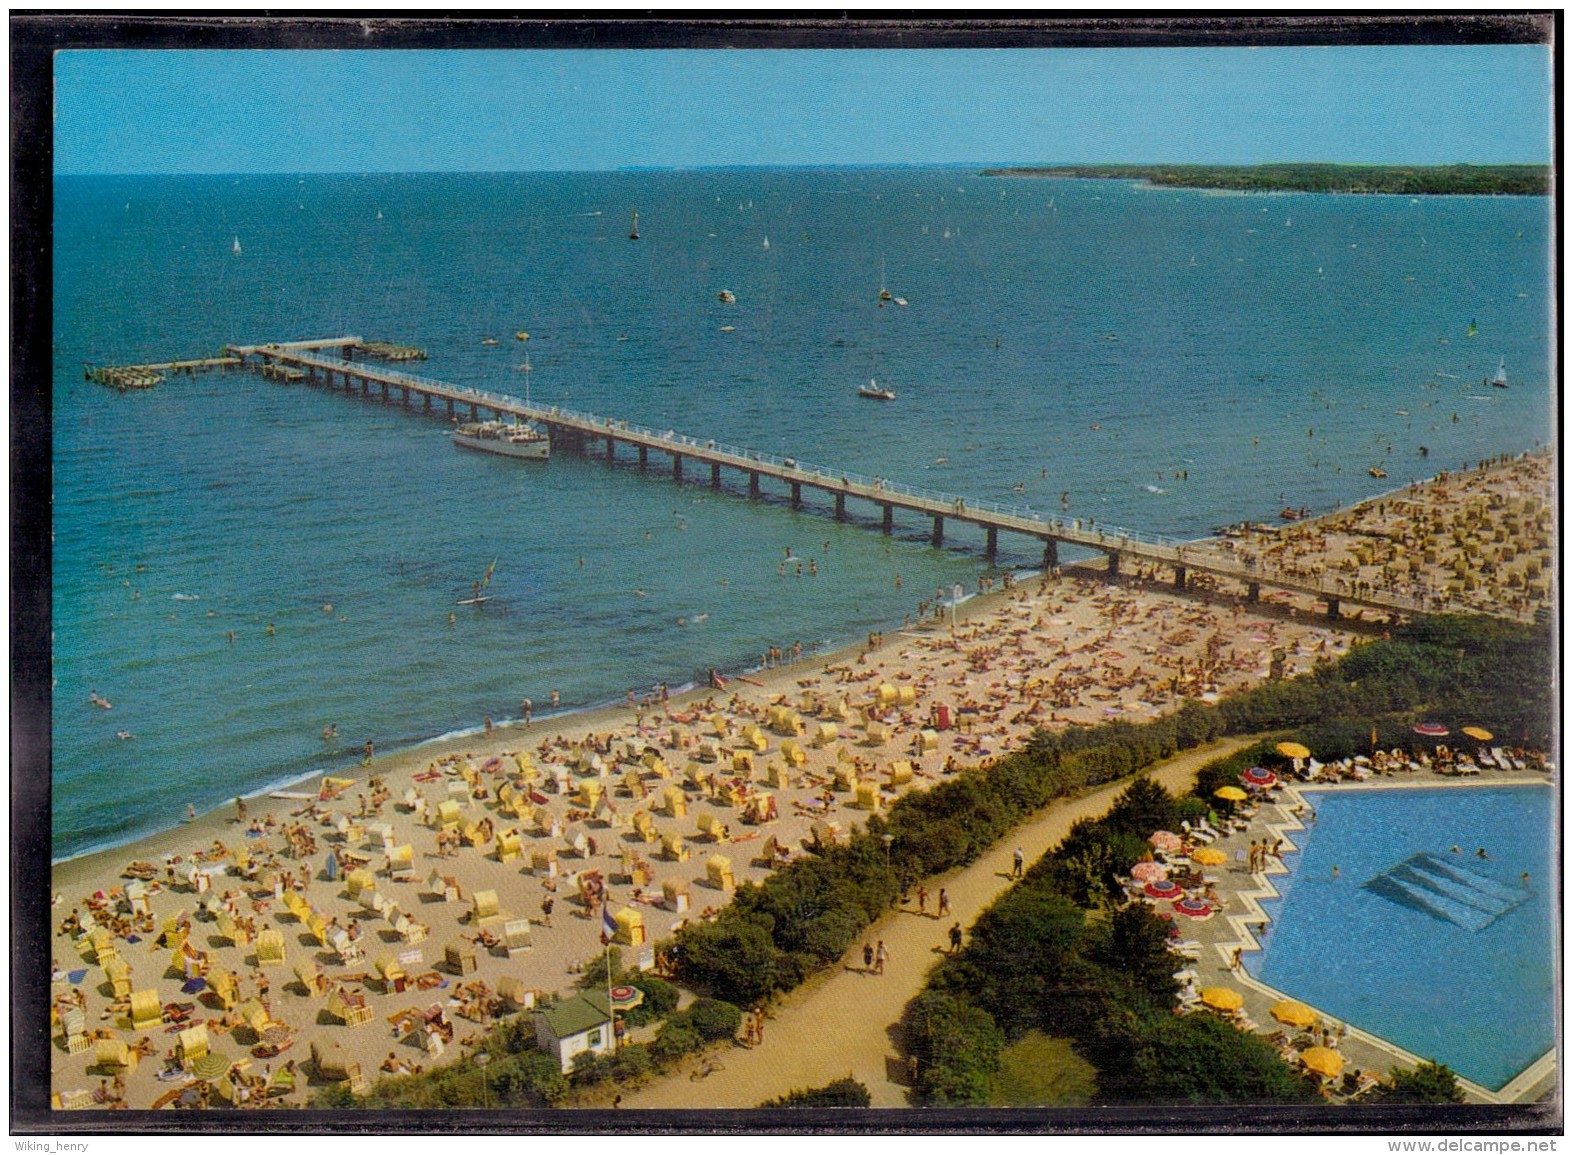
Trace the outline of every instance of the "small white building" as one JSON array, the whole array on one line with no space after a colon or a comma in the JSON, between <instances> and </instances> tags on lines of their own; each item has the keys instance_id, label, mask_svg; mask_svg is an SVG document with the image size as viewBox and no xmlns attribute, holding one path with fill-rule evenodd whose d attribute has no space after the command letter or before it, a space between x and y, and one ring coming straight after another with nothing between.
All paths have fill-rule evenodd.
<instances>
[{"instance_id":1,"label":"small white building","mask_svg":"<svg viewBox=\"0 0 1573 1155\"><path fill-rule=\"evenodd\" d=\"M571 1071L576 1057L583 1052L612 1053L614 1049L614 1037L612 1020L604 992L575 994L535 1013L536 1042L544 1052L557 1058L564 1073Z\"/></svg>"}]
</instances>

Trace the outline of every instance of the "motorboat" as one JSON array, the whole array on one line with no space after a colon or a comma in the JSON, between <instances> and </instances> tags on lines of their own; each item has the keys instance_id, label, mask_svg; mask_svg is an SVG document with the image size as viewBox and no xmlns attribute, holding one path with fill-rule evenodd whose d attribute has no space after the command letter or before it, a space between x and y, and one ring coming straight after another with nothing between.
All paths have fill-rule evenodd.
<instances>
[{"instance_id":1,"label":"motorboat","mask_svg":"<svg viewBox=\"0 0 1573 1155\"><path fill-rule=\"evenodd\" d=\"M528 423L516 423L493 420L460 424L454 429L453 440L456 445L480 451L522 460L548 461L550 453L550 435Z\"/></svg>"},{"instance_id":2,"label":"motorboat","mask_svg":"<svg viewBox=\"0 0 1573 1155\"><path fill-rule=\"evenodd\" d=\"M858 395L864 398L883 401L893 401L897 398L895 392L887 388L879 387L874 379L870 379L868 385L859 387Z\"/></svg>"}]
</instances>

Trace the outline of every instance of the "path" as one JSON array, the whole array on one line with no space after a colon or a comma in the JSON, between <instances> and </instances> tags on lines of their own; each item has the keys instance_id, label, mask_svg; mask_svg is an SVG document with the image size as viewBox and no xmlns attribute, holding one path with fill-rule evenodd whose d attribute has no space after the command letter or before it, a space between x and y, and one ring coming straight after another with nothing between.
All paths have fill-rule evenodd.
<instances>
[{"instance_id":1,"label":"path","mask_svg":"<svg viewBox=\"0 0 1573 1155\"><path fill-rule=\"evenodd\" d=\"M928 881L931 912L940 886L947 888L956 917L943 920L906 910L891 913L869 928L828 979L813 982L786 997L767 1021L765 1043L753 1049L723 1048L716 1056L725 1068L696 1083L684 1070L622 1095L624 1108L749 1108L797 1089L819 1087L849 1074L869 1088L873 1107L907 1107L905 1076L890 1032L910 1000L919 993L940 950L945 949L949 925L959 919L965 928L1010 885L1012 853L1020 845L1031 864L1061 841L1077 819L1100 816L1130 783L1123 779L1073 801L1051 804L972 864ZM1199 767L1247 746L1252 738L1222 740L1187 752L1151 770L1149 775L1174 794L1189 788ZM883 977L862 974L862 940L884 939L891 956Z\"/></svg>"}]
</instances>

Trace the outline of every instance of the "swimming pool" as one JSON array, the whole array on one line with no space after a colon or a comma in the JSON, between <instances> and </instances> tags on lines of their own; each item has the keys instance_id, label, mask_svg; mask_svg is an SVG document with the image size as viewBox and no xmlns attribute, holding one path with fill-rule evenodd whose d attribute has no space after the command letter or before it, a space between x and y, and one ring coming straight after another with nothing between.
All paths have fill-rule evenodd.
<instances>
[{"instance_id":1,"label":"swimming pool","mask_svg":"<svg viewBox=\"0 0 1573 1155\"><path fill-rule=\"evenodd\" d=\"M1282 897L1262 904L1273 920L1259 954L1246 956L1246 970L1261 981L1424 1058L1432 1059L1488 1089L1498 1089L1553 1046L1555 1037L1555 933L1552 790L1537 786L1305 791L1318 819L1295 837L1302 851L1285 859L1291 874L1273 878Z\"/></svg>"}]
</instances>

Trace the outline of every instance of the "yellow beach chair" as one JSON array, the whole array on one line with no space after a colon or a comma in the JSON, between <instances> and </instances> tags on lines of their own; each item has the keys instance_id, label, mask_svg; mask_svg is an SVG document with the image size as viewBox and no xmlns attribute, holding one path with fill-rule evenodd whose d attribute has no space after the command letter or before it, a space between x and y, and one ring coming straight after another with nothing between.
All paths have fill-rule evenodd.
<instances>
[{"instance_id":1,"label":"yellow beach chair","mask_svg":"<svg viewBox=\"0 0 1573 1155\"><path fill-rule=\"evenodd\" d=\"M530 923L528 918L507 920L503 929L504 946L509 957L531 950Z\"/></svg>"},{"instance_id":2,"label":"yellow beach chair","mask_svg":"<svg viewBox=\"0 0 1573 1155\"><path fill-rule=\"evenodd\" d=\"M559 867L557 851L552 848L532 848L530 853L531 861L531 872L538 877L547 878L556 877L559 871Z\"/></svg>"},{"instance_id":3,"label":"yellow beach chair","mask_svg":"<svg viewBox=\"0 0 1573 1155\"><path fill-rule=\"evenodd\" d=\"M913 780L914 768L910 760L896 760L889 766L890 784L896 786L909 783Z\"/></svg>"},{"instance_id":4,"label":"yellow beach chair","mask_svg":"<svg viewBox=\"0 0 1573 1155\"><path fill-rule=\"evenodd\" d=\"M827 722L817 725L811 744L817 748L826 748L835 742L840 734L837 724Z\"/></svg>"},{"instance_id":5,"label":"yellow beach chair","mask_svg":"<svg viewBox=\"0 0 1573 1155\"><path fill-rule=\"evenodd\" d=\"M938 732L932 729L924 729L919 732L918 741L918 748L920 753L927 753L937 751L939 739Z\"/></svg>"},{"instance_id":6,"label":"yellow beach chair","mask_svg":"<svg viewBox=\"0 0 1573 1155\"><path fill-rule=\"evenodd\" d=\"M410 880L415 877L413 844L405 844L393 848L388 854L386 872L390 879L395 881Z\"/></svg>"},{"instance_id":7,"label":"yellow beach chair","mask_svg":"<svg viewBox=\"0 0 1573 1155\"><path fill-rule=\"evenodd\" d=\"M643 945L646 940L645 927L642 913L631 907L626 907L615 913L613 920L617 926L614 941L621 944L633 946Z\"/></svg>"},{"instance_id":8,"label":"yellow beach chair","mask_svg":"<svg viewBox=\"0 0 1573 1155\"><path fill-rule=\"evenodd\" d=\"M116 998L128 997L131 991L131 969L129 963L116 956L110 958L104 965L105 974L112 987L112 996Z\"/></svg>"},{"instance_id":9,"label":"yellow beach chair","mask_svg":"<svg viewBox=\"0 0 1573 1155\"><path fill-rule=\"evenodd\" d=\"M735 775L742 776L745 780L751 779L754 773L754 762L752 754L747 751L739 751L734 753L732 760L732 768Z\"/></svg>"},{"instance_id":10,"label":"yellow beach chair","mask_svg":"<svg viewBox=\"0 0 1573 1155\"><path fill-rule=\"evenodd\" d=\"M499 910L497 891L492 890L473 891L471 918L472 924L477 925L504 917Z\"/></svg>"},{"instance_id":11,"label":"yellow beach chair","mask_svg":"<svg viewBox=\"0 0 1573 1155\"><path fill-rule=\"evenodd\" d=\"M157 989L152 988L133 992L130 996L129 1013L129 1025L132 1030L142 1031L161 1026L163 1021L163 1012Z\"/></svg>"},{"instance_id":12,"label":"yellow beach chair","mask_svg":"<svg viewBox=\"0 0 1573 1155\"><path fill-rule=\"evenodd\" d=\"M653 843L660 838L650 814L644 810L639 810L634 813L631 821L632 827L637 837L646 844Z\"/></svg>"},{"instance_id":13,"label":"yellow beach chair","mask_svg":"<svg viewBox=\"0 0 1573 1155\"><path fill-rule=\"evenodd\" d=\"M330 1014L340 1019L348 1027L358 1027L371 1021L370 1008L364 996L339 986L335 986L327 1001L327 1009Z\"/></svg>"},{"instance_id":14,"label":"yellow beach chair","mask_svg":"<svg viewBox=\"0 0 1573 1155\"><path fill-rule=\"evenodd\" d=\"M242 925L226 912L218 914L217 923L218 930L221 936L229 940L232 945L239 947L249 946L251 942L251 936Z\"/></svg>"},{"instance_id":15,"label":"yellow beach chair","mask_svg":"<svg viewBox=\"0 0 1573 1155\"><path fill-rule=\"evenodd\" d=\"M706 872L707 880L712 887L727 892L733 890L735 885L733 878L731 859L724 855L716 854L709 857L706 861Z\"/></svg>"},{"instance_id":16,"label":"yellow beach chair","mask_svg":"<svg viewBox=\"0 0 1573 1155\"><path fill-rule=\"evenodd\" d=\"M112 1073L129 1072L136 1068L139 1057L138 1053L130 1048L123 1039L115 1038L98 1038L94 1044L94 1065L102 1072Z\"/></svg>"},{"instance_id":17,"label":"yellow beach chair","mask_svg":"<svg viewBox=\"0 0 1573 1155\"><path fill-rule=\"evenodd\" d=\"M882 746L888 741L890 734L889 728L880 722L869 722L866 727L863 741L863 745L874 747Z\"/></svg>"},{"instance_id":18,"label":"yellow beach chair","mask_svg":"<svg viewBox=\"0 0 1573 1155\"><path fill-rule=\"evenodd\" d=\"M363 890L376 888L376 876L370 869L358 868L349 872L345 878L345 884L347 895L352 901L357 899Z\"/></svg>"},{"instance_id":19,"label":"yellow beach chair","mask_svg":"<svg viewBox=\"0 0 1573 1155\"><path fill-rule=\"evenodd\" d=\"M863 780L856 783L854 806L859 809L875 812L879 811L881 807L881 797L878 783L871 781Z\"/></svg>"},{"instance_id":20,"label":"yellow beach chair","mask_svg":"<svg viewBox=\"0 0 1573 1155\"><path fill-rule=\"evenodd\" d=\"M901 707L910 707L916 704L917 698L917 693L915 688L909 685L903 685L897 688L897 704Z\"/></svg>"},{"instance_id":21,"label":"yellow beach chair","mask_svg":"<svg viewBox=\"0 0 1573 1155\"><path fill-rule=\"evenodd\" d=\"M460 939L450 941L444 947L444 964L449 971L456 975L462 976L476 971L478 964L476 954L470 943Z\"/></svg>"},{"instance_id":22,"label":"yellow beach chair","mask_svg":"<svg viewBox=\"0 0 1573 1155\"><path fill-rule=\"evenodd\" d=\"M271 928L258 935L256 946L257 966L282 966L285 962L285 946L284 937L281 931Z\"/></svg>"},{"instance_id":23,"label":"yellow beach chair","mask_svg":"<svg viewBox=\"0 0 1573 1155\"><path fill-rule=\"evenodd\" d=\"M685 792L680 788L674 785L664 789L661 796L663 807L670 816L676 818L685 817L687 813L687 800Z\"/></svg>"},{"instance_id":24,"label":"yellow beach chair","mask_svg":"<svg viewBox=\"0 0 1573 1155\"><path fill-rule=\"evenodd\" d=\"M95 927L87 936L89 947L98 965L103 966L112 958L117 957L117 952L113 935L109 930L103 927Z\"/></svg>"},{"instance_id":25,"label":"yellow beach chair","mask_svg":"<svg viewBox=\"0 0 1573 1155\"><path fill-rule=\"evenodd\" d=\"M374 965L383 986L384 993L402 993L408 984L407 972L397 958L391 955L381 955L376 958Z\"/></svg>"},{"instance_id":26,"label":"yellow beach chair","mask_svg":"<svg viewBox=\"0 0 1573 1155\"><path fill-rule=\"evenodd\" d=\"M757 724L749 723L743 729L741 735L741 743L756 753L764 753L768 748L768 740Z\"/></svg>"},{"instance_id":27,"label":"yellow beach chair","mask_svg":"<svg viewBox=\"0 0 1573 1155\"><path fill-rule=\"evenodd\" d=\"M724 825L718 817L711 813L700 813L697 819L699 835L718 842L726 838Z\"/></svg>"},{"instance_id":28,"label":"yellow beach chair","mask_svg":"<svg viewBox=\"0 0 1573 1155\"><path fill-rule=\"evenodd\" d=\"M451 798L439 804L435 812L434 825L440 829L457 828L461 820L461 812L459 804Z\"/></svg>"},{"instance_id":29,"label":"yellow beach chair","mask_svg":"<svg viewBox=\"0 0 1573 1155\"><path fill-rule=\"evenodd\" d=\"M807 757L806 752L796 739L787 739L781 743L780 753L788 765L794 768L800 768L806 763Z\"/></svg>"},{"instance_id":30,"label":"yellow beach chair","mask_svg":"<svg viewBox=\"0 0 1573 1155\"><path fill-rule=\"evenodd\" d=\"M190 1071L194 1063L209 1053L210 1047L208 1030L204 1023L179 1031L175 1049L177 1062L186 1070Z\"/></svg>"},{"instance_id":31,"label":"yellow beach chair","mask_svg":"<svg viewBox=\"0 0 1573 1155\"><path fill-rule=\"evenodd\" d=\"M666 909L675 913L685 913L689 910L690 902L690 891L687 883L676 879L667 879L662 882L663 904Z\"/></svg>"},{"instance_id":32,"label":"yellow beach chair","mask_svg":"<svg viewBox=\"0 0 1573 1155\"><path fill-rule=\"evenodd\" d=\"M681 835L671 832L662 834L662 846L663 854L670 860L678 862L688 861L689 852Z\"/></svg>"},{"instance_id":33,"label":"yellow beach chair","mask_svg":"<svg viewBox=\"0 0 1573 1155\"><path fill-rule=\"evenodd\" d=\"M225 1010L233 1009L237 1005L239 998L238 985L235 975L231 972L222 968L214 967L209 972L206 979L209 990Z\"/></svg>"},{"instance_id":34,"label":"yellow beach chair","mask_svg":"<svg viewBox=\"0 0 1573 1155\"><path fill-rule=\"evenodd\" d=\"M509 830L501 833L498 837L496 843L496 857L499 863L506 863L522 857L522 838L517 830Z\"/></svg>"},{"instance_id":35,"label":"yellow beach chair","mask_svg":"<svg viewBox=\"0 0 1573 1155\"><path fill-rule=\"evenodd\" d=\"M788 766L777 762L773 762L767 766L764 778L765 784L778 791L784 791L791 788L792 776Z\"/></svg>"},{"instance_id":36,"label":"yellow beach chair","mask_svg":"<svg viewBox=\"0 0 1573 1155\"><path fill-rule=\"evenodd\" d=\"M535 1002L534 990L526 987L522 979L513 975L504 975L499 978L497 988L498 995L516 1008L523 1010L533 1009Z\"/></svg>"}]
</instances>

